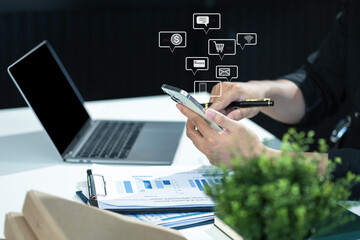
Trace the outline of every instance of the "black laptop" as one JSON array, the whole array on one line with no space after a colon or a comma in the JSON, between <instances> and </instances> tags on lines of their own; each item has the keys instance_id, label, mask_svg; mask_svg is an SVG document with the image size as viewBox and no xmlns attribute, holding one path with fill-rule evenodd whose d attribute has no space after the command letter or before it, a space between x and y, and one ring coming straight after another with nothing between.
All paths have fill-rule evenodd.
<instances>
[{"instance_id":1,"label":"black laptop","mask_svg":"<svg viewBox=\"0 0 360 240\"><path fill-rule=\"evenodd\" d=\"M9 67L8 72L29 106L32 108L54 145L65 161L74 162L111 163L164 165L172 163L185 123L181 122L116 121L92 120L83 105L84 101L54 50L47 41L44 41Z\"/></svg>"}]
</instances>

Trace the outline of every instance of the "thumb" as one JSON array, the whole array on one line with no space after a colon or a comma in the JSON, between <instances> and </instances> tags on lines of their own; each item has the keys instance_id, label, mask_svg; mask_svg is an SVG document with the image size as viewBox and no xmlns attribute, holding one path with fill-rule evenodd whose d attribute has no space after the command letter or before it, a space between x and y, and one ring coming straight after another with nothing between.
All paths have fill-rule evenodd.
<instances>
[{"instance_id":1,"label":"thumb","mask_svg":"<svg viewBox=\"0 0 360 240\"><path fill-rule=\"evenodd\" d=\"M206 109L205 113L206 115L209 119L210 120L221 127L231 132L235 129L236 123L236 122L225 116L219 112L215 110L208 108L210 109Z\"/></svg>"},{"instance_id":2,"label":"thumb","mask_svg":"<svg viewBox=\"0 0 360 240\"><path fill-rule=\"evenodd\" d=\"M219 112L224 110L231 102L231 100L224 96L220 97L218 97L214 98L214 100L211 105L210 107L213 109L214 109Z\"/></svg>"}]
</instances>

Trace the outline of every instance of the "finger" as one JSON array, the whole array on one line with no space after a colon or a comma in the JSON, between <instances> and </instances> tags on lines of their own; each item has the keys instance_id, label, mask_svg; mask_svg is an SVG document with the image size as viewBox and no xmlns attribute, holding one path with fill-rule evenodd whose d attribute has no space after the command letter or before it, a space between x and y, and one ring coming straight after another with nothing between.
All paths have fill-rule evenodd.
<instances>
[{"instance_id":1,"label":"finger","mask_svg":"<svg viewBox=\"0 0 360 240\"><path fill-rule=\"evenodd\" d=\"M222 86L218 85L216 94L217 93L219 97L213 97L212 102L211 108L216 110L217 111L222 111L228 107L231 102L237 99L238 99L238 97L234 89L234 85L230 85L227 83L222 83Z\"/></svg>"},{"instance_id":2,"label":"finger","mask_svg":"<svg viewBox=\"0 0 360 240\"><path fill-rule=\"evenodd\" d=\"M187 137L191 139L192 141L194 137L195 141L196 140L203 137L201 133L197 130L196 131L196 126L191 122L193 121L187 120L186 131Z\"/></svg>"},{"instance_id":3,"label":"finger","mask_svg":"<svg viewBox=\"0 0 360 240\"><path fill-rule=\"evenodd\" d=\"M194 124L189 120L187 122L186 129L186 133L188 137L193 143L202 153L207 154L207 149L203 146L206 146L205 141L206 141L203 137L200 132L195 129L196 128Z\"/></svg>"},{"instance_id":4,"label":"finger","mask_svg":"<svg viewBox=\"0 0 360 240\"><path fill-rule=\"evenodd\" d=\"M243 118L241 113L240 110L234 110L225 115L229 118L235 120L241 120Z\"/></svg>"},{"instance_id":5,"label":"finger","mask_svg":"<svg viewBox=\"0 0 360 240\"><path fill-rule=\"evenodd\" d=\"M211 109L207 109L205 113L208 118L216 124L225 129L231 132L235 131L237 124L235 121L225 116L219 112L215 110Z\"/></svg>"},{"instance_id":6,"label":"finger","mask_svg":"<svg viewBox=\"0 0 360 240\"><path fill-rule=\"evenodd\" d=\"M215 130L211 128L207 122L199 115L188 108L181 104L177 104L178 109L198 128L202 135L208 137L213 136L216 132Z\"/></svg>"},{"instance_id":7,"label":"finger","mask_svg":"<svg viewBox=\"0 0 360 240\"><path fill-rule=\"evenodd\" d=\"M253 109L249 108L247 109L241 108L243 109L237 109L232 111L225 115L231 119L236 120L240 120L244 118L251 118L255 116L258 112L258 110Z\"/></svg>"}]
</instances>

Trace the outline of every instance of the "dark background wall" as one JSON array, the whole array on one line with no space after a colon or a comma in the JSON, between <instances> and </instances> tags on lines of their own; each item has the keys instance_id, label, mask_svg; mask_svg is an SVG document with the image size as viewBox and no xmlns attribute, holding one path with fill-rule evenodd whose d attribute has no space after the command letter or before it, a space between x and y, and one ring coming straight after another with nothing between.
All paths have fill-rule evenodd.
<instances>
[{"instance_id":1,"label":"dark background wall","mask_svg":"<svg viewBox=\"0 0 360 240\"><path fill-rule=\"evenodd\" d=\"M65 0L48 1L44 0L1 0L0 5L0 108L25 106L24 101L7 74L6 67L44 39L49 40L78 87L85 100L92 100L130 97L161 94L160 87L162 83L172 84L189 91L193 91L193 80L214 79L215 65L222 63L235 64L239 66L239 81L254 79L272 79L293 71L305 61L307 55L316 49L331 28L337 13L341 10L342 2L338 0L201 0L129 0L125 1ZM235 38L236 32L257 32L259 44L255 47L246 47L242 52L239 47L237 56L227 56L222 62L215 56L210 58L210 67L208 72L200 72L195 76L184 70L184 57L189 56L206 56L207 38ZM188 48L180 49L171 54L169 50L157 48L158 32L164 30L185 30L188 34ZM218 31L210 31L208 35L201 31L192 30L192 16L193 12L218 12L222 14L222 29ZM269 120L262 115L254 119L280 137L287 127ZM323 127L313 126L319 129L321 135L327 137L329 132L321 129L333 125L337 116L324 122Z\"/></svg>"}]
</instances>

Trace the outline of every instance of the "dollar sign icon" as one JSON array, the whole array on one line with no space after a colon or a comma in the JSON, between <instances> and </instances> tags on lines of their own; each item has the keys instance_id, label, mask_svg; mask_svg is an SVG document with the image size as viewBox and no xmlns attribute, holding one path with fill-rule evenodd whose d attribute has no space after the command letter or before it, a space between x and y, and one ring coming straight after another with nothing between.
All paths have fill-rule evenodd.
<instances>
[{"instance_id":1,"label":"dollar sign icon","mask_svg":"<svg viewBox=\"0 0 360 240\"><path fill-rule=\"evenodd\" d=\"M172 35L170 41L171 39L171 43L176 46L181 44L183 40L182 36L180 34L176 33Z\"/></svg>"}]
</instances>

